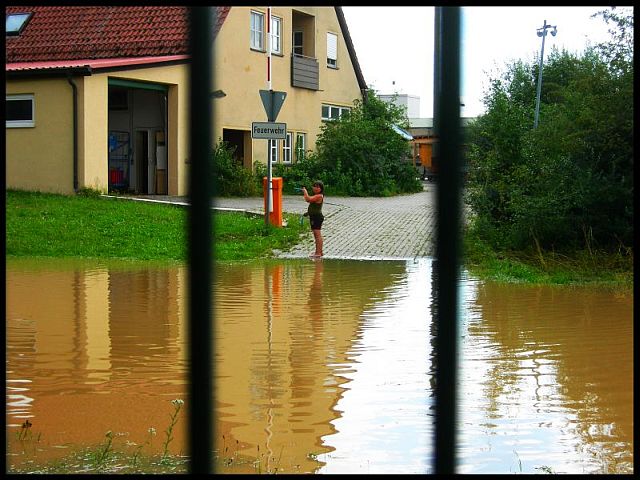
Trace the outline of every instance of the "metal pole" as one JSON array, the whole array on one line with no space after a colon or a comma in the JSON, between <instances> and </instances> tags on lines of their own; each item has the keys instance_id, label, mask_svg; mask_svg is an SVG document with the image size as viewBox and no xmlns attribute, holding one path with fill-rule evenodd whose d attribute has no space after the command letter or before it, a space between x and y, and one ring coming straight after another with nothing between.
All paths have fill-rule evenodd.
<instances>
[{"instance_id":1,"label":"metal pole","mask_svg":"<svg viewBox=\"0 0 640 480\"><path fill-rule=\"evenodd\" d=\"M207 474L212 472L213 388L213 365L212 360L213 338L211 307L213 267L212 236L212 217L210 184L212 177L210 168L212 124L212 102L210 96L212 88L212 12L210 7L190 7L190 48L191 58L189 84L190 106L190 154L191 160L189 194L190 198L188 255L189 263L189 360L190 369L189 400L189 432L190 472L196 474Z\"/></svg>"},{"instance_id":2,"label":"metal pole","mask_svg":"<svg viewBox=\"0 0 640 480\"><path fill-rule=\"evenodd\" d=\"M265 224L269 226L270 220L270 213L272 210L272 164L270 156L272 141L276 142L278 141L269 139L267 142L267 193L265 215ZM266 27L267 35L267 89L269 90L271 97L271 105L273 105L273 101L272 82L271 78L272 68L271 64L272 60L272 48L271 25L271 7L267 7L267 23ZM268 122L275 121L272 117L272 109L268 114Z\"/></svg>"},{"instance_id":3,"label":"metal pole","mask_svg":"<svg viewBox=\"0 0 640 480\"><path fill-rule=\"evenodd\" d=\"M542 30L542 43L541 54L539 64L539 70L537 90L535 111L534 124L534 128L537 128L538 124L539 111L541 91L544 50L545 40L547 33L547 24L545 18Z\"/></svg>"},{"instance_id":4,"label":"metal pole","mask_svg":"<svg viewBox=\"0 0 640 480\"><path fill-rule=\"evenodd\" d=\"M460 91L460 7L436 7L436 41L438 48L435 53L440 79L435 79L435 85L439 92L439 98L434 100L437 110L435 114L435 123L440 147L439 182L437 189L437 214L436 259L438 271L437 308L434 321L436 326L435 347L435 375L436 379L435 394L435 474L455 474L456 440L457 342L459 257L461 202L460 196L461 174Z\"/></svg>"}]
</instances>

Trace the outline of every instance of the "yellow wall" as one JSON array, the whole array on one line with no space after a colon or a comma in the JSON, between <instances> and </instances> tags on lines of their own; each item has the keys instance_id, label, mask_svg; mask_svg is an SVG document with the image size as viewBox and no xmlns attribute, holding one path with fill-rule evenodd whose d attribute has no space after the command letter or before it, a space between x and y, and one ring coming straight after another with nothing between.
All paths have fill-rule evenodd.
<instances>
[{"instance_id":1,"label":"yellow wall","mask_svg":"<svg viewBox=\"0 0 640 480\"><path fill-rule=\"evenodd\" d=\"M169 86L168 103L169 128L168 137L169 184L168 194L173 195L187 195L188 171L186 162L188 158L188 67L184 65L169 66L108 73L96 73L90 76L72 78L78 88L78 188L89 187L106 192L108 188L108 81L109 77L138 81L148 81L165 84ZM51 78L42 77L35 79L6 80L7 94L34 94L35 112L35 128L6 128L6 169L7 187L69 194L73 192L73 91L66 78Z\"/></svg>"},{"instance_id":2,"label":"yellow wall","mask_svg":"<svg viewBox=\"0 0 640 480\"><path fill-rule=\"evenodd\" d=\"M189 156L188 64L103 73L95 70L91 76L73 78L78 86L78 188L89 187L107 192L108 187L108 78L113 78L160 83L168 85L168 195L184 195L188 194ZM35 97L35 128L6 128L6 169L7 187L63 193L73 193L73 105L72 88L65 78L38 77L30 79L9 79L6 83L8 94L34 93ZM314 150L317 136L320 132L322 103L351 107L361 94L335 11L334 7L297 7L297 10L315 17L315 55L319 64L319 91L291 87L292 7L272 7L272 15L282 18L282 55L272 57L272 90L288 92L277 121L287 123L287 130L294 133L292 147L295 147L295 133L306 133L306 150ZM268 120L258 90L267 89L267 55L250 49L250 12L253 7L233 7L214 43L214 89L222 89L227 96L214 100L213 144L220 140L224 128L247 131L245 150L247 168L257 161L267 164L267 140L250 138L251 122ZM338 33L338 69L328 68L326 64L326 32ZM259 11L266 13L266 7L254 7ZM280 161L282 161L282 141L280 141Z\"/></svg>"},{"instance_id":3,"label":"yellow wall","mask_svg":"<svg viewBox=\"0 0 640 480\"><path fill-rule=\"evenodd\" d=\"M287 131L307 133L307 150L313 150L321 125L321 106L323 102L335 105L352 107L354 99L362 99L357 80L336 15L334 7L293 7L302 12L315 16L315 55L319 64L319 91L291 86L292 7L272 7L272 15L282 18L282 55L272 55L272 90L288 92L276 121L287 123ZM258 90L267 89L267 53L250 50L250 11L255 10L266 14L266 7L232 7L214 43L214 75L215 89L220 89L227 93L225 97L215 100L214 115L214 143L222 136L223 128L243 130L249 132L253 121L268 121ZM338 33L338 70L326 67L326 32ZM267 140L252 140L253 160L266 164L267 152Z\"/></svg>"},{"instance_id":4,"label":"yellow wall","mask_svg":"<svg viewBox=\"0 0 640 480\"><path fill-rule=\"evenodd\" d=\"M88 187L106 191L108 187L107 171L108 157L107 141L108 135L108 96L107 77L102 75L77 78L78 90L78 171L79 188Z\"/></svg>"},{"instance_id":5,"label":"yellow wall","mask_svg":"<svg viewBox=\"0 0 640 480\"><path fill-rule=\"evenodd\" d=\"M36 191L51 191L57 193L73 193L73 141L72 130L73 120L72 89L65 78L42 80L6 80L6 94L34 94L35 126L24 128L6 128L6 187Z\"/></svg>"}]
</instances>

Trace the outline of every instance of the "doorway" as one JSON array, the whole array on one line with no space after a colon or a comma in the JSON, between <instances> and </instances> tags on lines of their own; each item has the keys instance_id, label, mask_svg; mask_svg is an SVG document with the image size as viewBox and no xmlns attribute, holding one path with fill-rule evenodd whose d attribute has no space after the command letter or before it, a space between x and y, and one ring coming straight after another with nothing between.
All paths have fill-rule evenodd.
<instances>
[{"instance_id":1,"label":"doorway","mask_svg":"<svg viewBox=\"0 0 640 480\"><path fill-rule=\"evenodd\" d=\"M245 145L247 144L249 132L241 130L227 129L223 129L223 142L227 143L232 147L234 160L241 166L251 169L251 156L247 154L248 150L250 154L250 146Z\"/></svg>"},{"instance_id":2,"label":"doorway","mask_svg":"<svg viewBox=\"0 0 640 480\"><path fill-rule=\"evenodd\" d=\"M149 187L152 183L150 178L149 169L150 164L149 157L149 130L137 130L135 138L134 160L136 175L136 186L135 191L140 194L148 194L153 193Z\"/></svg>"},{"instance_id":3,"label":"doorway","mask_svg":"<svg viewBox=\"0 0 640 480\"><path fill-rule=\"evenodd\" d=\"M169 181L168 176L169 171L167 146L171 143L167 137L168 113L168 86L160 84L134 81L116 78L109 78L109 106L108 110L109 154L108 162L109 190L150 195L167 194ZM129 141L120 140L126 136Z\"/></svg>"}]
</instances>

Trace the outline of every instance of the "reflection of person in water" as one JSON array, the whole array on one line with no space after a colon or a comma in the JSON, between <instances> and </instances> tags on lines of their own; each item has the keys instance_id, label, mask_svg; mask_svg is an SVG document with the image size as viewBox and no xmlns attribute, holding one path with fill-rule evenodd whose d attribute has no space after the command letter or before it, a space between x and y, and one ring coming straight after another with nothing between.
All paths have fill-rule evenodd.
<instances>
[{"instance_id":1,"label":"reflection of person in water","mask_svg":"<svg viewBox=\"0 0 640 480\"><path fill-rule=\"evenodd\" d=\"M322 308L323 304L322 297L322 290L323 262L314 262L314 273L312 282L309 290L308 303L308 307L312 322L322 319ZM314 331L316 326L314 322Z\"/></svg>"}]
</instances>

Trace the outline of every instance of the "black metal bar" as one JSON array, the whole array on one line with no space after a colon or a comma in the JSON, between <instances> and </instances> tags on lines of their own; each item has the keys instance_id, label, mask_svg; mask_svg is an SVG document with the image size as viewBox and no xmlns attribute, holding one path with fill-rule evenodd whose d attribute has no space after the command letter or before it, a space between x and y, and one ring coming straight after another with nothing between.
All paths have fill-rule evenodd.
<instances>
[{"instance_id":1,"label":"black metal bar","mask_svg":"<svg viewBox=\"0 0 640 480\"><path fill-rule=\"evenodd\" d=\"M459 259L461 159L460 104L460 7L436 7L436 50L435 55L436 71L440 77L435 79L436 95L435 127L439 145L439 177L437 189L437 220L436 257L438 272L436 327L436 387L435 474L455 474L457 363L457 318Z\"/></svg>"},{"instance_id":2,"label":"black metal bar","mask_svg":"<svg viewBox=\"0 0 640 480\"><path fill-rule=\"evenodd\" d=\"M196 474L212 473L213 387L213 373L212 352L213 348L212 321L212 284L213 272L211 188L211 165L212 102L210 98L212 87L212 20L210 7L190 7L190 47L191 57L189 86L190 96L190 171L189 194L190 198L188 255L189 259L189 341L190 367L189 390L189 432L190 472Z\"/></svg>"}]
</instances>

